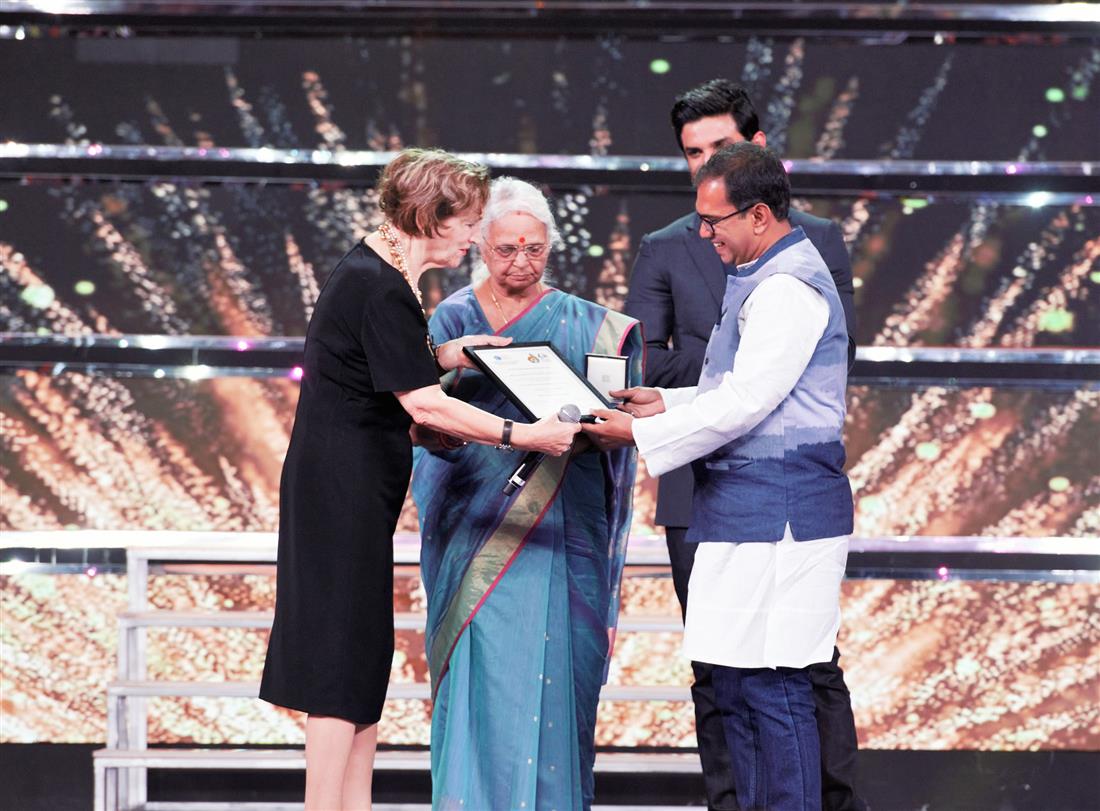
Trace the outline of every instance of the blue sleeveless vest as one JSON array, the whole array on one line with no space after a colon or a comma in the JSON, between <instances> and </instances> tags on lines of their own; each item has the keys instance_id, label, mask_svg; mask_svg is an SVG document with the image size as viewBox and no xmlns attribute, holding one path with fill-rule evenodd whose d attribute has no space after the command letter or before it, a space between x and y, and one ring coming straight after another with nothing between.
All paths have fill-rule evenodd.
<instances>
[{"instance_id":1,"label":"blue sleeveless vest","mask_svg":"<svg viewBox=\"0 0 1100 811\"><path fill-rule=\"evenodd\" d=\"M799 226L777 242L748 267L729 271L721 313L708 344L697 392L703 393L718 386L724 374L731 369L739 344L738 313L747 298L763 280L777 273L791 274L823 293L829 305L829 320L805 371L781 404L752 430L692 463L696 483L687 541L774 542L782 539L788 521L796 542L851 534L853 527L853 501L849 482L844 472L845 454L842 437L846 406L845 397L848 340L844 314L835 285L820 255Z\"/></svg>"}]
</instances>

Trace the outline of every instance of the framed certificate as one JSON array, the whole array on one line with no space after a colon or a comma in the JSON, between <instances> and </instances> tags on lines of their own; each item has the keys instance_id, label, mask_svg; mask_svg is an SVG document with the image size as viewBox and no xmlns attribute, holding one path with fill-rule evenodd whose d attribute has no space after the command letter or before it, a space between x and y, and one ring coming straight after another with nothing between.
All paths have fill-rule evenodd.
<instances>
[{"instance_id":1,"label":"framed certificate","mask_svg":"<svg viewBox=\"0 0 1100 811\"><path fill-rule=\"evenodd\" d=\"M593 409L609 409L612 405L548 342L526 342L500 346L465 347L464 351L482 372L492 379L518 408L532 421L558 413L563 405L575 404L583 415L589 415Z\"/></svg>"}]
</instances>

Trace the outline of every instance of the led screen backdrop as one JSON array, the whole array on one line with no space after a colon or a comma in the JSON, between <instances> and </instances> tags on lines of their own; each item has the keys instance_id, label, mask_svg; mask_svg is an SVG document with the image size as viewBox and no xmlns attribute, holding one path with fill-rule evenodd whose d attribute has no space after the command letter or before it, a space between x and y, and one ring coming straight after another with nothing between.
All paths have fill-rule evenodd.
<instances>
[{"instance_id":1,"label":"led screen backdrop","mask_svg":"<svg viewBox=\"0 0 1100 811\"><path fill-rule=\"evenodd\" d=\"M752 91L771 145L790 158L1046 161L1097 160L1099 48L1086 45L949 45L759 38L671 43L628 38L487 38L175 39L49 38L0 41L0 71L6 78L0 142L388 150L407 145L440 146L458 151L598 155L675 155L667 111L676 92L715 75L739 79ZM335 261L379 219L374 195L356 187L176 182L169 167L146 182L0 181L0 332L302 335L318 290ZM298 389L291 379L114 379L27 371L0 377L0 529L273 530L277 515L277 483ZM1098 592L1095 585L866 580L845 583L845 659L863 745L872 748L1100 749ZM861 345L999 347L1100 346L1100 208L1090 206L977 204L940 199L860 197L798 200L797 204L840 223L853 256ZM851 387L849 394L849 471L857 494L857 534L1095 536L1100 528L1099 393L1087 389ZM125 606L123 577L21 574L2 578L2 742L104 740L105 684L114 676L115 614ZM549 189L568 246L551 261L553 284L616 308L621 304L640 237L692 208L686 169L682 191L650 192L565 186ZM299 719L252 702L166 701L151 704L153 741L300 742ZM264 644L262 631L152 631L150 671L157 678L257 678ZM274 584L269 575L209 578L171 575L156 578L150 595L157 608L270 608ZM621 702L601 707L600 744L688 746L693 742L688 706ZM624 634L610 680L626 684L687 684L674 634ZM625 615L677 614L668 579L636 574L624 586ZM427 743L428 708L424 702L391 702L381 733L386 743ZM424 680L421 636L401 632L394 680ZM653 533L655 486L642 475L636 488L634 533ZM429 304L466 283L469 266L427 278ZM423 607L414 571L399 579L398 610ZM415 531L415 512L407 505L399 529Z\"/></svg>"},{"instance_id":2,"label":"led screen backdrop","mask_svg":"<svg viewBox=\"0 0 1100 811\"><path fill-rule=\"evenodd\" d=\"M51 143L64 141L297 148L383 149L406 143L461 151L567 154L676 155L667 113L674 97L684 89L719 75L741 81L750 89L771 143L788 157L949 159L954 160L1095 160L1096 99L1100 49L1087 43L992 45L875 42L748 37L674 42L620 38L510 38L420 36L413 38L49 38L0 41L0 69L19 80L5 83L5 107L0 113L0 140Z\"/></svg>"},{"instance_id":3,"label":"led screen backdrop","mask_svg":"<svg viewBox=\"0 0 1100 811\"><path fill-rule=\"evenodd\" d=\"M753 92L770 145L791 158L1074 161L1096 160L1098 46L947 45L762 38L674 43L622 38L341 38L337 39L33 38L0 41L0 70L20 80L8 84L0 119L0 141L389 150L408 144L441 146L458 151L614 155L675 155L676 147L666 116L676 92L718 74L743 81ZM207 187L153 181L141 184L0 186L0 253L3 263L0 329L73 329L34 312L56 298L96 331L301 335L317 285L346 249L377 220L375 201L364 190L243 184ZM903 200L802 201L801 205L842 223L860 282L860 343L957 343L970 346L1093 345L1100 343L1095 291L1100 217L1095 208L1044 206L1040 195L1033 208ZM692 207L686 171L682 194L621 194L598 188L552 190L569 248L553 262L556 284L590 298L618 304L639 238ZM468 267L430 282L433 300L465 283Z\"/></svg>"},{"instance_id":4,"label":"led screen backdrop","mask_svg":"<svg viewBox=\"0 0 1100 811\"><path fill-rule=\"evenodd\" d=\"M292 381L227 378L202 381L97 378L25 372L1 379L3 515L4 528L274 530L277 514L277 482L297 387ZM1096 703L1100 593L1094 584L875 581L845 583L845 660L864 745L881 748L1100 748L1100 705ZM1100 412L1097 392L928 388L920 390L858 386L849 391L850 474L857 491L857 534L1096 535L1100 516L1095 447ZM125 606L125 581L117 575L21 575L2 579L4 741L104 739L104 688L114 676L115 614ZM299 720L249 701L163 701L150 708L154 741L297 741ZM150 674L154 678L255 679L262 661L265 631L151 631ZM270 609L273 577L155 577L150 595L155 608ZM601 708L601 744L690 746L691 712L685 705L618 702ZM612 683L688 684L689 671L678 655L678 635L627 633L618 642ZM634 575L624 588L624 615L677 616L667 577ZM389 743L427 742L427 706L391 701L382 736ZM395 681L425 680L421 634L400 632ZM642 474L636 487L633 533L654 532L655 483ZM424 602L412 569L399 579L397 610L421 610ZM407 502L399 530L416 531L415 509Z\"/></svg>"},{"instance_id":5,"label":"led screen backdrop","mask_svg":"<svg viewBox=\"0 0 1100 811\"><path fill-rule=\"evenodd\" d=\"M1100 627L1096 622L1100 585L1068 584L860 580L843 584L844 629L840 643L862 747L881 749L1100 750ZM125 579L118 575L22 575L1 577L5 666L1 675L4 721L1 742L97 742L106 739L105 684L114 677L116 633L114 615L125 607ZM255 699L156 699L150 705L150 741L164 743L302 743L301 714L277 710ZM260 678L267 632L232 629L158 629L149 634L149 678L191 680L252 680ZM686 702L619 702L601 703L597 732L598 745L693 747L693 712ZM149 594L154 608L222 610L270 609L274 602L274 577L256 575L209 577L167 574L153 579ZM618 638L609 684L688 685L691 669L679 653L679 634L627 633ZM623 617L679 614L669 578L628 574L624 586ZM389 700L379 732L384 744L428 744L428 702ZM391 679L394 683L427 681L422 633L400 630ZM424 597L414 570L398 568L395 607L400 611L423 609Z\"/></svg>"},{"instance_id":6,"label":"led screen backdrop","mask_svg":"<svg viewBox=\"0 0 1100 811\"><path fill-rule=\"evenodd\" d=\"M0 474L4 483L0 529L53 529L273 531L277 528L278 483L297 396L296 382L233 377L200 381L108 378L69 374L53 377L30 371L0 377L0 409L4 428L0 448ZM851 386L847 429L848 469L857 503L856 535L1095 535L1100 517L1100 482L1095 441L1100 432L1100 391L1050 392L1022 389L915 389ZM636 491L633 533L653 533L656 485L641 468ZM398 530L417 531L414 506L408 500Z\"/></svg>"},{"instance_id":7,"label":"led screen backdrop","mask_svg":"<svg viewBox=\"0 0 1100 811\"><path fill-rule=\"evenodd\" d=\"M198 186L159 182L16 186L0 184L0 329L5 331L108 332L155 334L302 335L322 281L341 256L378 220L374 194L363 190L244 185ZM1084 346L1100 344L1100 207L932 204L919 200L817 200L795 203L840 222L850 246L857 287L858 338L861 345ZM636 248L642 236L692 209L690 189L678 194L615 193L593 190L552 190L567 247L548 263L554 285L613 307L622 305ZM470 266L427 275L427 304L469 282Z\"/></svg>"}]
</instances>

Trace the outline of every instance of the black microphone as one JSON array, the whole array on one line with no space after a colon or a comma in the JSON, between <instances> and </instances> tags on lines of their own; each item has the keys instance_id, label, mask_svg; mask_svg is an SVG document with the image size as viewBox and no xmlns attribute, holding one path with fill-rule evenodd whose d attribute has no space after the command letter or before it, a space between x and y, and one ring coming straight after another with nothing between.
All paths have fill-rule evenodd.
<instances>
[{"instance_id":1,"label":"black microphone","mask_svg":"<svg viewBox=\"0 0 1100 811\"><path fill-rule=\"evenodd\" d=\"M534 451L528 451L520 463L509 478L502 491L504 495L509 496L525 485L545 457L545 454ZM580 408L574 404L566 404L561 407L557 415L560 422L568 423L579 423L581 419Z\"/></svg>"}]
</instances>

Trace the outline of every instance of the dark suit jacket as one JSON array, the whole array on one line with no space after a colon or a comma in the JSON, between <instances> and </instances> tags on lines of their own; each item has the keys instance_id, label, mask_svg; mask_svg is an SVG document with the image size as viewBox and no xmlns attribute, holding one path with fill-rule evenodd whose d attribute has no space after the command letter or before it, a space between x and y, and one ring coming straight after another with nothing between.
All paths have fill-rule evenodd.
<instances>
[{"instance_id":1,"label":"dark suit jacket","mask_svg":"<svg viewBox=\"0 0 1100 811\"><path fill-rule=\"evenodd\" d=\"M670 388L697 385L706 348L724 296L726 281L725 267L711 244L699 236L699 218L694 212L643 238L634 264L624 311L644 324L647 351L645 375L646 385ZM849 257L838 226L828 220L792 210L790 218L791 226L801 226L830 269L843 305L849 336L849 362L855 358L855 332L854 291ZM684 467L660 477L656 523L666 526L687 527L690 523L693 480L690 467Z\"/></svg>"}]
</instances>

